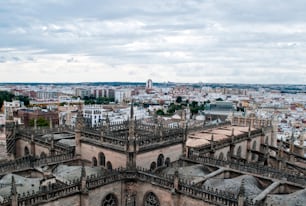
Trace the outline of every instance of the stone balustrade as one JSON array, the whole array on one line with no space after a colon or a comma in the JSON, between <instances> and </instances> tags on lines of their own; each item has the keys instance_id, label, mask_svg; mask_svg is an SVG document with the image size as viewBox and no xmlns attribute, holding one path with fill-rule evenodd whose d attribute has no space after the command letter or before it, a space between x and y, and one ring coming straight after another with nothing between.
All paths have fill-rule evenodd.
<instances>
[{"instance_id":1,"label":"stone balustrade","mask_svg":"<svg viewBox=\"0 0 306 206\"><path fill-rule=\"evenodd\" d=\"M165 189L172 193L175 192L175 193L184 195L213 204L223 205L238 206L238 197L232 193L208 187L200 187L193 184L189 181L182 179L178 179L178 184L175 188L175 175L168 175L160 176L151 172L151 171L141 168L137 168L137 170L129 171L121 168L110 171L106 171L102 174L87 176L86 181L86 189L91 190L106 185L122 181L135 180L157 185L160 187ZM42 187L38 192L31 191L22 194L18 194L18 205L33 205L47 202L70 195L78 195L82 193L81 185L81 179L77 179L62 185L50 185ZM199 158L196 160L212 164L220 163L221 161L210 158ZM4 197L0 203L0 206L9 206L12 200L12 197ZM260 203L247 198L245 201L245 205L256 206L260 205ZM221 165L225 165L229 163L222 161Z\"/></svg>"},{"instance_id":2,"label":"stone balustrade","mask_svg":"<svg viewBox=\"0 0 306 206\"><path fill-rule=\"evenodd\" d=\"M234 144L245 141L246 140L251 139L255 137L259 136L263 134L262 129L255 129L257 130L250 131L250 137L248 133L246 133L231 137L228 137L218 141L215 141L213 146L215 150L216 149L220 149L228 146L232 144ZM211 151L211 147L210 144L204 144L206 145L202 145L195 147L192 149L200 154L210 153L209 152Z\"/></svg>"},{"instance_id":3,"label":"stone balustrade","mask_svg":"<svg viewBox=\"0 0 306 206\"><path fill-rule=\"evenodd\" d=\"M266 166L262 166L257 164L248 163L244 163L237 161L229 161L221 160L209 157L192 156L188 158L182 158L183 160L190 161L190 160L199 163L204 164L208 164L216 166L229 167L229 168L245 172L252 173L272 178L279 179L287 180L287 181L302 185L306 185L306 177L296 172L292 172L288 173L287 171L279 170L278 169Z\"/></svg>"},{"instance_id":4,"label":"stone balustrade","mask_svg":"<svg viewBox=\"0 0 306 206\"><path fill-rule=\"evenodd\" d=\"M73 152L67 152L69 153L65 153L51 156L43 157L37 158L39 157L27 156L19 159L13 160L0 164L0 175L7 174L5 173L11 172L22 171L32 169L35 167L56 164L66 162L73 160L74 154Z\"/></svg>"}]
</instances>

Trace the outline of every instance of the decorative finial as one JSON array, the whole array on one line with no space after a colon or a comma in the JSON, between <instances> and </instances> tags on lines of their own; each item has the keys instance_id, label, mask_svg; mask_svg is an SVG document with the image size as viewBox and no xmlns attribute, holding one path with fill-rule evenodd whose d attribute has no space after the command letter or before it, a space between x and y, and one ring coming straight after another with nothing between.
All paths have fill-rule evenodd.
<instances>
[{"instance_id":1,"label":"decorative finial","mask_svg":"<svg viewBox=\"0 0 306 206\"><path fill-rule=\"evenodd\" d=\"M15 180L14 175L12 175L11 188L11 195L17 195L17 188Z\"/></svg>"},{"instance_id":2,"label":"decorative finial","mask_svg":"<svg viewBox=\"0 0 306 206\"><path fill-rule=\"evenodd\" d=\"M133 108L134 102L133 98L131 101L130 114L130 119L132 120L134 117L134 109Z\"/></svg>"},{"instance_id":3,"label":"decorative finial","mask_svg":"<svg viewBox=\"0 0 306 206\"><path fill-rule=\"evenodd\" d=\"M86 176L86 172L84 164L84 162L82 162L81 173L81 178L87 177Z\"/></svg>"},{"instance_id":4,"label":"decorative finial","mask_svg":"<svg viewBox=\"0 0 306 206\"><path fill-rule=\"evenodd\" d=\"M244 196L245 194L245 178L243 178L241 182L241 183L239 191L239 196Z\"/></svg>"}]
</instances>

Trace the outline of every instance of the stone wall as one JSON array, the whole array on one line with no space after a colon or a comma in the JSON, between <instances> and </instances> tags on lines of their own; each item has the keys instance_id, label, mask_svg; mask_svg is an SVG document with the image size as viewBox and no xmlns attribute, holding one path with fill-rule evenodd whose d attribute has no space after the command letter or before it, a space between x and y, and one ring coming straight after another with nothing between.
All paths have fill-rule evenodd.
<instances>
[{"instance_id":1,"label":"stone wall","mask_svg":"<svg viewBox=\"0 0 306 206\"><path fill-rule=\"evenodd\" d=\"M160 205L165 206L207 206L214 205L216 204L211 204L202 200L181 194L180 192L174 192L168 189L163 188L155 185L144 182L138 182L137 187L137 198L136 196L137 201L137 205L144 205L144 202L148 193L152 192L158 199L160 203Z\"/></svg>"},{"instance_id":2,"label":"stone wall","mask_svg":"<svg viewBox=\"0 0 306 206\"><path fill-rule=\"evenodd\" d=\"M152 162L155 162L157 165L157 160L159 155L162 154L164 158L164 163L168 157L169 158L171 162L178 160L183 153L183 147L182 143L179 144L175 145L158 149L153 150L143 153L137 154L136 159L136 165L143 168L150 169L150 166Z\"/></svg>"},{"instance_id":3,"label":"stone wall","mask_svg":"<svg viewBox=\"0 0 306 206\"><path fill-rule=\"evenodd\" d=\"M107 195L110 194L114 195L117 199L118 203L118 205L125 205L124 202L124 200L121 195L124 195L123 189L122 188L123 186L120 180L119 182L115 182L111 184L105 185L102 187L100 187L90 190L89 195L89 205L92 206L98 206L102 205L102 202Z\"/></svg>"},{"instance_id":4,"label":"stone wall","mask_svg":"<svg viewBox=\"0 0 306 206\"><path fill-rule=\"evenodd\" d=\"M94 157L97 159L98 166L99 164L99 153L103 152L103 153L105 157L105 166L109 161L112 165L112 168L126 167L127 156L124 153L116 152L116 150L112 150L101 147L96 146L83 142L81 144L81 158L84 160L89 160L91 163Z\"/></svg>"},{"instance_id":5,"label":"stone wall","mask_svg":"<svg viewBox=\"0 0 306 206\"><path fill-rule=\"evenodd\" d=\"M160 203L160 205L167 206L177 206L178 204L173 197L169 189L164 189L158 186L151 184L139 182L137 186L138 190L137 191L137 198L136 196L137 201L137 205L144 205L144 200L146 196L149 192L153 192L156 196L158 199Z\"/></svg>"},{"instance_id":6,"label":"stone wall","mask_svg":"<svg viewBox=\"0 0 306 206\"><path fill-rule=\"evenodd\" d=\"M202 200L198 200L198 199L183 195L181 195L178 202L179 202L179 206L212 206L216 204L211 204Z\"/></svg>"},{"instance_id":7,"label":"stone wall","mask_svg":"<svg viewBox=\"0 0 306 206\"><path fill-rule=\"evenodd\" d=\"M67 205L72 206L83 206L80 203L80 195L76 194L77 195L73 195L62 197L62 198L51 201L50 200L45 202L46 203L41 203L38 205L45 206L69 206Z\"/></svg>"},{"instance_id":8,"label":"stone wall","mask_svg":"<svg viewBox=\"0 0 306 206\"><path fill-rule=\"evenodd\" d=\"M31 146L30 141L27 141L23 139L18 139L16 142L16 158L25 156L25 147L27 147L31 155ZM45 155L49 155L49 149L46 147L40 146L42 145L35 144L35 156L40 156L43 152ZM33 153L32 155L34 155Z\"/></svg>"},{"instance_id":9,"label":"stone wall","mask_svg":"<svg viewBox=\"0 0 306 206\"><path fill-rule=\"evenodd\" d=\"M219 157L223 156L223 159L221 160L228 160L227 155L230 150L230 147L228 146L223 148L222 148L215 151L214 156L216 159L222 159Z\"/></svg>"}]
</instances>

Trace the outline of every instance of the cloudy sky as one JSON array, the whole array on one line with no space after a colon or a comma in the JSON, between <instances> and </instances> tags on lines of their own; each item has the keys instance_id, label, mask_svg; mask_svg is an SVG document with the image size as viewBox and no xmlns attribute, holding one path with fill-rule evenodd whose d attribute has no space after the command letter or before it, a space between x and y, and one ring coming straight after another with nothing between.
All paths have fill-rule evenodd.
<instances>
[{"instance_id":1,"label":"cloudy sky","mask_svg":"<svg viewBox=\"0 0 306 206\"><path fill-rule=\"evenodd\" d=\"M81 82L104 81L145 81L149 78L156 82L172 81L177 82L256 83L283 83L306 84L306 5L305 0L292 0L288 1L272 0L152 0L47 0L40 1L28 0L1 0L0 5L0 82Z\"/></svg>"}]
</instances>

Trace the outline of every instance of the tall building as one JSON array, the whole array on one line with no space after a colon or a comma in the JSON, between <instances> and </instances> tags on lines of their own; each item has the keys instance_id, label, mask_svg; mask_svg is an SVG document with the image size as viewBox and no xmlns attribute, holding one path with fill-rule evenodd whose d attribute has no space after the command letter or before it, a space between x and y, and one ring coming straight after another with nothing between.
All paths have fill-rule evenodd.
<instances>
[{"instance_id":1,"label":"tall building","mask_svg":"<svg viewBox=\"0 0 306 206\"><path fill-rule=\"evenodd\" d=\"M91 94L91 93L90 89L76 88L75 91L75 96L83 98L86 96L88 96L88 98Z\"/></svg>"},{"instance_id":2,"label":"tall building","mask_svg":"<svg viewBox=\"0 0 306 206\"><path fill-rule=\"evenodd\" d=\"M148 79L146 83L146 89L152 89L153 87L153 81L150 79Z\"/></svg>"},{"instance_id":3,"label":"tall building","mask_svg":"<svg viewBox=\"0 0 306 206\"><path fill-rule=\"evenodd\" d=\"M115 90L115 101L119 103L125 102L129 102L131 98L132 90L130 89L117 89L119 90Z\"/></svg>"}]
</instances>

